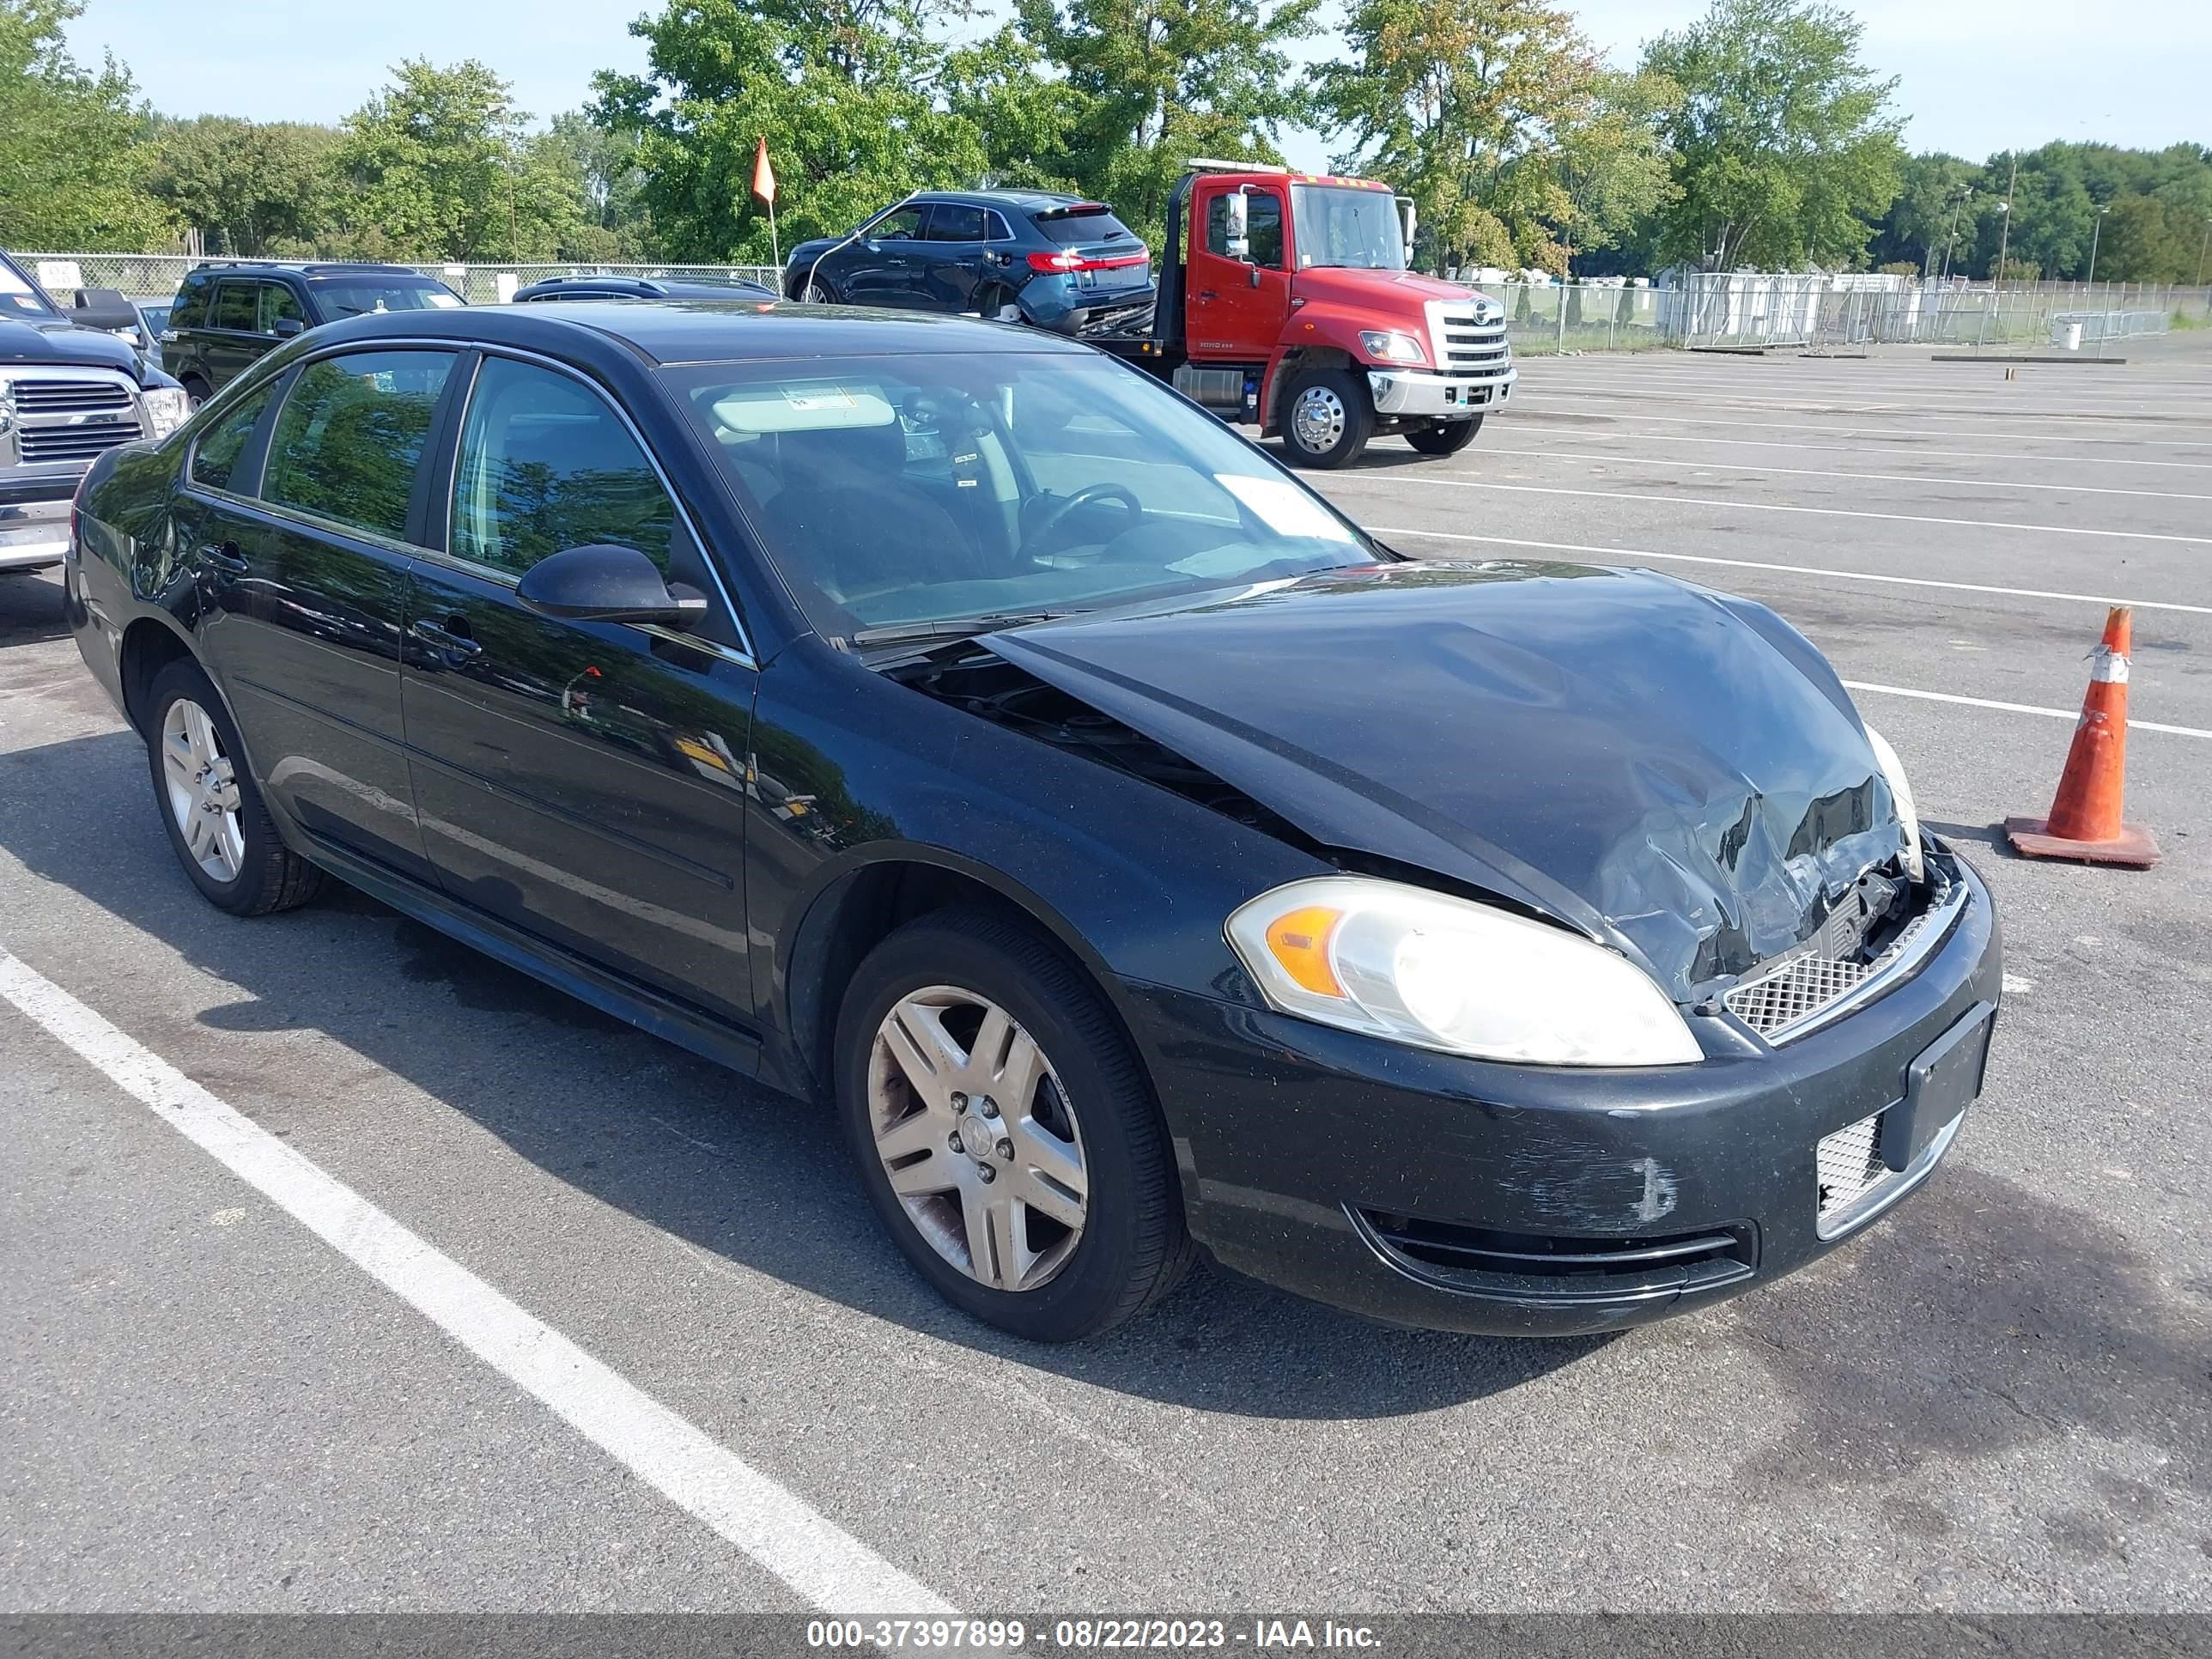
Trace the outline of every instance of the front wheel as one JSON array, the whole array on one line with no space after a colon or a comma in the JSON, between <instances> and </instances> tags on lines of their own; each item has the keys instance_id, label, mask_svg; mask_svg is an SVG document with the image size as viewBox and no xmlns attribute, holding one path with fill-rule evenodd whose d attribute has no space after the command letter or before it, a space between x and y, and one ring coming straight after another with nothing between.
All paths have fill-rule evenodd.
<instances>
[{"instance_id":1,"label":"front wheel","mask_svg":"<svg viewBox=\"0 0 2212 1659\"><path fill-rule=\"evenodd\" d=\"M1467 420L1443 422L1408 431L1404 434L1408 443L1417 451L1430 456L1447 456L1459 453L1469 444L1480 428L1484 417L1479 415Z\"/></svg>"},{"instance_id":2,"label":"front wheel","mask_svg":"<svg viewBox=\"0 0 2212 1659\"><path fill-rule=\"evenodd\" d=\"M1294 377L1286 392L1283 427L1285 458L1297 465L1323 470L1343 468L1358 459L1374 434L1376 418L1363 376L1340 369L1309 369Z\"/></svg>"},{"instance_id":3,"label":"front wheel","mask_svg":"<svg viewBox=\"0 0 2212 1659\"><path fill-rule=\"evenodd\" d=\"M842 1006L835 1055L837 1108L872 1204L909 1262L948 1300L975 1317L1029 1340L1070 1342L1121 1323L1172 1287L1191 1256L1171 1151L1141 1065L1094 988L1051 943L1017 922L978 911L927 915L892 934L860 965Z\"/></svg>"},{"instance_id":4,"label":"front wheel","mask_svg":"<svg viewBox=\"0 0 2212 1659\"><path fill-rule=\"evenodd\" d=\"M800 286L796 297L804 303L821 305L837 304L836 295L828 284L817 277L809 277Z\"/></svg>"}]
</instances>

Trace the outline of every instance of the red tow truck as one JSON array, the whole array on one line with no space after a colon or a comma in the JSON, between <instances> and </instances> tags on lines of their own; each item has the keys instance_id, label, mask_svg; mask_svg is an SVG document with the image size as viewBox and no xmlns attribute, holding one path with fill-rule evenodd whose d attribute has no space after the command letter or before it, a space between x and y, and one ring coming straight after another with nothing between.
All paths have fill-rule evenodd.
<instances>
[{"instance_id":1,"label":"red tow truck","mask_svg":"<svg viewBox=\"0 0 2212 1659\"><path fill-rule=\"evenodd\" d=\"M1086 342L1148 370L1223 417L1282 435L1286 458L1299 465L1331 469L1352 464L1376 434L1398 434L1426 455L1455 454L1472 440L1487 412L1509 400L1515 379L1504 307L1497 300L1407 270L1414 224L1413 204L1374 181L1305 174L1255 163L1195 160L1178 184L1168 210L1156 308L1143 331L1085 335Z\"/></svg>"}]
</instances>

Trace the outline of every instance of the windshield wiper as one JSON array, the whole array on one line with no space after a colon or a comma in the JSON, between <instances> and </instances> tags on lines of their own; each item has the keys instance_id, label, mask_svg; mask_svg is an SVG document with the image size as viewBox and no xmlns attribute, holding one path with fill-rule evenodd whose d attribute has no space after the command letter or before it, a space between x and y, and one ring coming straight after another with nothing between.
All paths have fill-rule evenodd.
<instances>
[{"instance_id":1,"label":"windshield wiper","mask_svg":"<svg viewBox=\"0 0 2212 1659\"><path fill-rule=\"evenodd\" d=\"M932 641L963 639L1010 627L1057 619L1075 612L1040 611L1018 613L988 613L968 617L885 625L860 629L850 635L850 643L858 648Z\"/></svg>"}]
</instances>

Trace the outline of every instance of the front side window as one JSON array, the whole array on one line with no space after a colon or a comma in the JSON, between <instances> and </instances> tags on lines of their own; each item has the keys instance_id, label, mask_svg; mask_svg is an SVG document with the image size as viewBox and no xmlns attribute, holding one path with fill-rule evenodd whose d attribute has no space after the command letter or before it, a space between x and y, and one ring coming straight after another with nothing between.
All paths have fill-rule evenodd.
<instances>
[{"instance_id":1,"label":"front side window","mask_svg":"<svg viewBox=\"0 0 2212 1659\"><path fill-rule=\"evenodd\" d=\"M1282 206L1280 198L1270 191L1255 191L1246 193L1249 261L1267 270L1283 268ZM1228 258L1227 203L1231 191L1212 198L1207 209L1207 247L1209 252Z\"/></svg>"},{"instance_id":2,"label":"front side window","mask_svg":"<svg viewBox=\"0 0 2212 1659\"><path fill-rule=\"evenodd\" d=\"M257 300L260 284L245 281L223 282L218 287L213 324L215 328L246 332L253 332L257 325Z\"/></svg>"},{"instance_id":3,"label":"front side window","mask_svg":"<svg viewBox=\"0 0 2212 1659\"><path fill-rule=\"evenodd\" d=\"M876 240L900 240L915 239L920 234L926 209L923 205L910 205L902 207L886 216L871 228L868 238Z\"/></svg>"},{"instance_id":4,"label":"front side window","mask_svg":"<svg viewBox=\"0 0 2212 1659\"><path fill-rule=\"evenodd\" d=\"M1395 198L1387 191L1336 185L1293 185L1292 192L1298 267L1328 266L1397 270L1406 269L1402 224Z\"/></svg>"},{"instance_id":5,"label":"front side window","mask_svg":"<svg viewBox=\"0 0 2212 1659\"><path fill-rule=\"evenodd\" d=\"M938 204L932 210L928 228L928 240L948 242L972 242L984 240L984 214L982 209L954 204Z\"/></svg>"},{"instance_id":6,"label":"front side window","mask_svg":"<svg viewBox=\"0 0 2212 1659\"><path fill-rule=\"evenodd\" d=\"M488 356L470 398L455 471L449 547L454 556L519 575L549 555L578 545L615 544L642 550L667 574L676 517L672 502L650 463L620 418L599 395L568 376L531 364Z\"/></svg>"},{"instance_id":7,"label":"front side window","mask_svg":"<svg viewBox=\"0 0 2212 1659\"><path fill-rule=\"evenodd\" d=\"M258 323L259 332L273 334L279 321L288 319L305 323L305 317L297 296L289 284L271 282L264 285L261 291Z\"/></svg>"},{"instance_id":8,"label":"front side window","mask_svg":"<svg viewBox=\"0 0 2212 1659\"><path fill-rule=\"evenodd\" d=\"M1141 374L1090 354L1006 352L687 366L662 371L720 463L779 570L816 627L827 635L992 614L1062 612L1210 589L1237 589L1382 556L1353 526L1250 445Z\"/></svg>"},{"instance_id":9,"label":"front side window","mask_svg":"<svg viewBox=\"0 0 2212 1659\"><path fill-rule=\"evenodd\" d=\"M409 503L416 475L453 360L451 353L432 350L368 350L319 360L301 369L276 420L260 494L267 501L395 540L406 537Z\"/></svg>"},{"instance_id":10,"label":"front side window","mask_svg":"<svg viewBox=\"0 0 2212 1659\"><path fill-rule=\"evenodd\" d=\"M201 436L195 447L191 461L191 476L195 483L215 489L229 489L237 466L271 394L267 390L242 400Z\"/></svg>"}]
</instances>

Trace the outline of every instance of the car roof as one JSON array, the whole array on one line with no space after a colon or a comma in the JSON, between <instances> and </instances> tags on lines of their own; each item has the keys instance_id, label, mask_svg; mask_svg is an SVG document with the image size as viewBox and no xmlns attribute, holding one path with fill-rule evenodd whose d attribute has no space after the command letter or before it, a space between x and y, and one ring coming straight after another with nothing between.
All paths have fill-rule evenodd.
<instances>
[{"instance_id":1,"label":"car roof","mask_svg":"<svg viewBox=\"0 0 2212 1659\"><path fill-rule=\"evenodd\" d=\"M536 297L574 289L605 289L611 293L642 298L695 296L702 298L725 295L742 299L775 291L755 279L732 276L644 277L627 273L575 273L543 278L520 289L516 298Z\"/></svg>"},{"instance_id":2,"label":"car roof","mask_svg":"<svg viewBox=\"0 0 2212 1659\"><path fill-rule=\"evenodd\" d=\"M919 191L913 199L917 202L944 202L961 204L1008 208L1031 211L1084 203L1093 198L1043 191Z\"/></svg>"},{"instance_id":3,"label":"car roof","mask_svg":"<svg viewBox=\"0 0 2212 1659\"><path fill-rule=\"evenodd\" d=\"M491 306L378 313L350 319L314 331L316 340L333 343L397 337L472 342L586 356L611 341L652 365L763 359L1012 352L1086 356L1091 349L1054 334L966 318L879 308L805 305L735 296L730 300L546 301L516 306Z\"/></svg>"},{"instance_id":4,"label":"car roof","mask_svg":"<svg viewBox=\"0 0 2212 1659\"><path fill-rule=\"evenodd\" d=\"M440 283L441 279L406 266L377 263L259 261L208 261L195 266L188 275L228 275L260 276L290 274L311 278L370 275L407 277L427 283Z\"/></svg>"}]
</instances>

